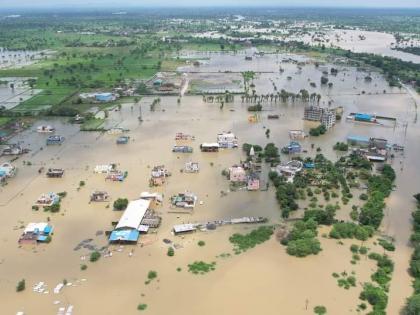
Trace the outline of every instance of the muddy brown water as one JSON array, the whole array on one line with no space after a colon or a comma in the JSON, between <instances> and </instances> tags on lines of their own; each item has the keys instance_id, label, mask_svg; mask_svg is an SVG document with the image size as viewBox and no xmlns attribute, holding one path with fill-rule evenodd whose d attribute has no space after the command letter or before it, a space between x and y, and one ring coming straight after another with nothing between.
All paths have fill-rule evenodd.
<instances>
[{"instance_id":1,"label":"muddy brown water","mask_svg":"<svg viewBox=\"0 0 420 315\"><path fill-rule=\"evenodd\" d=\"M249 123L247 107L238 97L221 110L218 104L203 103L201 96L185 96L179 105L176 97L163 97L153 113L149 111L151 98L142 98L143 123L138 121L138 105L124 104L121 111L112 111L106 125L128 128L131 141L128 145L115 145L116 135L78 132L78 127L57 119L39 122L32 128L20 134L13 140L31 148L31 152L14 162L19 168L18 175L0 190L0 212L2 216L0 234L0 294L4 300L3 312L10 315L22 310L27 314L56 314L59 306L75 305L73 314L137 314L137 304L146 303L148 314L233 314L237 313L250 314L312 314L314 305L325 305L331 314L355 314L362 283L368 281L375 268L373 262L364 258L355 265L351 264L350 244L358 242L346 240L343 245L322 237L328 228L322 228L319 234L323 249L319 255L301 259L289 256L275 238L241 255L234 255L228 239L232 233L250 231L251 226L228 226L212 231L174 237L171 233L172 224L250 215L266 216L273 223L280 223L280 212L272 190L257 192L230 192L223 198L220 192L229 190L228 182L221 174L222 170L244 158L242 150L224 150L216 154L199 152L199 143L215 141L217 132L232 130L239 138L240 144L245 142L263 144L273 142L280 147L288 144L288 129L307 129L312 125L302 120L303 104L265 104L258 123ZM351 134L380 137L407 146L404 155L398 154L392 163L397 172L397 187L387 202L386 215L381 231L396 238L397 251L391 255L396 264L390 291L388 314L397 314L411 292L410 279L407 271L411 249L408 242L411 227L410 214L414 207L411 196L419 190L419 179L420 127L414 122L415 108L411 96L398 89L390 89L380 75L374 74L372 83L364 82L362 73L348 67L334 79L334 87L330 90L319 87L315 89L334 104L344 106L345 114L353 111L370 112L396 117L398 122L395 127L373 126L341 121L324 136L305 140L301 143L311 157L317 153L310 148L312 143L332 160L340 156L332 150L332 145ZM89 263L86 271L80 271L81 257L90 253L87 249L73 250L82 240L93 238L91 244L99 247L108 245L105 236L96 233L111 229L111 223L122 215L102 203L88 204L89 194L94 190L107 190L114 201L118 197L137 198L142 191L149 191L148 182L151 167L164 163L173 174L165 186L153 190L164 193L165 203L158 211L162 214L163 222L157 233L143 237L144 246L111 246L113 258L102 258L94 264ZM29 222L45 221L49 217L55 229L52 242L47 245L18 247L17 241L24 225ZM168 199L172 194L186 190L193 191L203 203L190 215L168 213ZM308 64L289 83L285 74L271 76L279 88L298 90L309 85L308 78L318 82L321 71ZM49 191L68 191L59 214L32 211L30 207L40 194ZM105 182L103 175L93 173L94 165L117 162L120 169L129 173L124 183ZM176 131L195 135L193 154L176 154L171 152ZM35 133L38 124L51 124L67 139L62 146L44 146L46 135ZM349 290L340 289L331 273L355 270L358 286ZM216 270L206 275L193 275L187 272L187 265L197 260L216 261ZM37 171L42 167L62 167L67 170L63 179L48 179ZM268 93L273 90L270 75L260 74L255 81L257 93ZM201 169L200 174L184 174L179 171L187 161L199 161ZM172 258L166 255L165 237L182 246ZM32 293L32 285L40 281L48 283L49 294ZM72 284L56 295L51 292L54 286L65 278ZM158 278L148 285L144 284L149 270L157 270ZM27 291L15 293L16 283L22 278L26 279ZM280 120L267 120L268 113L280 115ZM338 217L346 217L349 208L343 207ZM291 72L296 70L296 65L281 64ZM381 252L373 243L376 237L367 244L374 250ZM204 240L207 246L197 247L197 240ZM230 258L216 257L223 253L232 253ZM271 130L270 140L265 137L266 127ZM83 188L77 189L81 179L87 183ZM23 166L23 160L32 162L32 166ZM247 67L246 63L238 63L238 69ZM284 162L290 157L282 156Z\"/></svg>"}]
</instances>

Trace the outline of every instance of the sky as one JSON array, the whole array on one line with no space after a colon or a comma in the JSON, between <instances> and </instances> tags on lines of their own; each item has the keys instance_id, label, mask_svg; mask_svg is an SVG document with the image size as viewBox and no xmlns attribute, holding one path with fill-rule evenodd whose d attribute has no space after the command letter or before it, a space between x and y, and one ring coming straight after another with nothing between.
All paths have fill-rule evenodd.
<instances>
[{"instance_id":1,"label":"sky","mask_svg":"<svg viewBox=\"0 0 420 315\"><path fill-rule=\"evenodd\" d=\"M149 7L160 6L174 7L183 6L283 6L294 7L296 6L325 7L413 7L420 8L420 0L202 0L200 1L194 0L104 0L16 0L0 0L0 6L7 7L68 7L72 7L76 6L83 7L111 7L138 6L140 7L145 6Z\"/></svg>"}]
</instances>

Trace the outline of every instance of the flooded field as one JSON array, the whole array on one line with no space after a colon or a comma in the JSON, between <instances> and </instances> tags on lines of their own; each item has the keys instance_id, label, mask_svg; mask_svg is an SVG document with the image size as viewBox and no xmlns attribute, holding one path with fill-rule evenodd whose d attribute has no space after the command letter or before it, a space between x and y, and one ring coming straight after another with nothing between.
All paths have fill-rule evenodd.
<instances>
[{"instance_id":1,"label":"flooded field","mask_svg":"<svg viewBox=\"0 0 420 315\"><path fill-rule=\"evenodd\" d=\"M28 51L16 50L10 51L6 49L0 47L0 69L14 68L18 68L36 63L38 61L51 54L52 52L47 50L43 51Z\"/></svg>"},{"instance_id":2,"label":"flooded field","mask_svg":"<svg viewBox=\"0 0 420 315\"><path fill-rule=\"evenodd\" d=\"M224 226L215 230L174 237L171 232L173 224L246 216L265 216L271 224L281 223L280 210L271 187L265 192L230 191L228 181L221 175L222 170L246 158L241 149L227 149L217 153L203 153L198 149L201 142L215 142L217 133L231 130L238 136L240 145L246 142L263 145L273 141L279 148L289 143L288 132L291 128L309 130L313 125L302 120L304 104L264 103L255 123L250 123L246 104L242 102L240 96L220 109L219 104L204 103L201 96L184 96L179 104L176 97L162 97L154 112L149 110L152 98L143 98L139 104L123 104L121 111L111 111L106 126L129 129L130 142L126 145L116 145L116 134L79 132L77 125L70 125L64 120L41 121L12 140L32 150L12 163L19 167L18 175L0 188L2 220L0 226L2 249L0 253L0 295L9 302L2 306L4 313L13 314L21 310L28 314L57 314L58 308L74 304L74 314L138 314L137 304L148 304L145 314L280 314L311 314L315 305L326 305L329 314L356 314L361 286L347 290L338 287L332 272L355 272L358 284L368 281L375 267L371 260L363 260L352 266L349 247L355 240L344 240L343 245L322 236L329 228L321 228L319 236L323 250L318 256L298 258L287 255L285 249L275 238L240 255L234 255L228 239L232 233L249 231L253 226ZM335 160L340 156L331 147L338 141L344 141L349 134L384 138L406 146L405 154L397 154L392 163L397 173L397 188L387 202L386 218L380 230L396 239L396 251L390 255L396 264L390 291L389 314L398 314L411 290L410 278L407 271L411 251L408 245L410 230L410 214L414 206L410 196L418 192L420 172L418 166L420 128L416 119L416 109L411 95L400 89L391 89L379 74L360 71L350 67L336 66L339 70L336 76L328 75L334 87L320 87L320 76L325 69L302 57L296 57L308 62L299 69L296 64L282 61L285 56L265 56L248 62L241 56L219 55L199 67L201 73L253 70L259 73L254 81L256 93L274 93L273 88L297 91L304 88L322 95L321 105L344 106L344 116L351 112L370 112L398 118L396 125L391 127L357 124L343 120L322 137L305 139L301 143L308 156L315 156L317 146L329 158ZM164 219L157 233L141 236L139 244L134 246L110 246L113 256L91 264L83 260L90 253L89 246L77 247L84 240L94 248L107 247L107 240L103 232L111 229L111 222L119 219L122 214L103 203L89 203L89 195L94 190L106 190L113 200L122 197L134 200L145 190L163 192L165 201L157 210ZM17 241L27 223L48 220L55 226L51 244L33 246L19 246ZM169 214L169 196L186 190L194 192L200 202L191 214ZM30 210L39 195L51 191L67 191L59 214ZM125 182L105 181L104 176L93 172L96 164L117 163L119 169L129 172ZM156 189L149 188L151 166L165 164L172 173L167 184ZM45 146L46 135L37 133L36 127L42 124L53 125L67 140L60 146ZM177 131L194 135L196 140L189 143L194 149L192 154L171 153ZM187 265L197 260L216 263L216 270L206 275L194 275L188 272ZM49 179L37 171L42 167L60 167L66 170L63 179ZM187 161L200 162L200 174L187 174L179 172ZM167 257L165 239L170 239L179 246L174 257ZM48 294L33 293L32 285L41 281L48 283ZM19 294L15 293L16 282L26 278L27 290ZM69 283L60 294L53 294L52 289L65 278ZM146 286L147 274L152 269L159 277ZM336 217L347 219L348 207L342 206ZM373 237L366 246L381 252ZM267 120L267 114L279 114L279 120ZM143 122L138 121L139 105L142 110ZM80 264L88 264L88 270L80 271ZM368 73L372 76L371 83L363 80ZM272 131L268 140L264 134L267 128ZM197 246L199 239L206 242L205 247ZM190 77L190 68L182 68ZM289 156L281 156L282 161L287 161ZM309 82L316 82L316 87L311 87ZM80 180L86 183L79 188ZM280 75L279 66L285 70Z\"/></svg>"},{"instance_id":3,"label":"flooded field","mask_svg":"<svg viewBox=\"0 0 420 315\"><path fill-rule=\"evenodd\" d=\"M3 84L0 84L0 106L4 106L6 109L10 109L18 105L22 102L31 98L42 90L32 89L24 82L31 78L18 78L0 77L0 81L3 81ZM11 84L14 84L12 89Z\"/></svg>"}]
</instances>

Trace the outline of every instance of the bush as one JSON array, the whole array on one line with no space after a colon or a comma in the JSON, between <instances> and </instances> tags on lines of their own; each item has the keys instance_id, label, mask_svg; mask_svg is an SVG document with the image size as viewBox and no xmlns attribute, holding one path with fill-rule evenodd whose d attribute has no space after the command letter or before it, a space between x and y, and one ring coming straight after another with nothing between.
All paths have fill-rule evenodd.
<instances>
[{"instance_id":1,"label":"bush","mask_svg":"<svg viewBox=\"0 0 420 315\"><path fill-rule=\"evenodd\" d=\"M216 262L208 263L206 263L202 261L196 261L193 263L188 265L189 271L190 272L194 274L204 274L209 272L215 270L215 268Z\"/></svg>"},{"instance_id":2,"label":"bush","mask_svg":"<svg viewBox=\"0 0 420 315\"><path fill-rule=\"evenodd\" d=\"M23 279L19 281L16 287L16 291L19 292L24 291L26 287L26 284L25 279Z\"/></svg>"},{"instance_id":3,"label":"bush","mask_svg":"<svg viewBox=\"0 0 420 315\"><path fill-rule=\"evenodd\" d=\"M127 198L117 198L119 199L115 200L113 206L115 210L125 210L127 207L129 202Z\"/></svg>"},{"instance_id":4,"label":"bush","mask_svg":"<svg viewBox=\"0 0 420 315\"><path fill-rule=\"evenodd\" d=\"M318 315L323 315L327 314L327 310L325 306L318 306L314 307L314 313Z\"/></svg>"},{"instance_id":5,"label":"bush","mask_svg":"<svg viewBox=\"0 0 420 315\"><path fill-rule=\"evenodd\" d=\"M167 256L171 256L170 257L174 256L175 252L173 248L171 247L169 247L167 251Z\"/></svg>"},{"instance_id":6,"label":"bush","mask_svg":"<svg viewBox=\"0 0 420 315\"><path fill-rule=\"evenodd\" d=\"M153 279L157 278L157 272L155 271L149 271L148 274L148 276L147 276L149 280L153 280Z\"/></svg>"},{"instance_id":7,"label":"bush","mask_svg":"<svg viewBox=\"0 0 420 315\"><path fill-rule=\"evenodd\" d=\"M138 310L141 311L148 309L147 308L147 304L139 304L137 307Z\"/></svg>"},{"instance_id":8,"label":"bush","mask_svg":"<svg viewBox=\"0 0 420 315\"><path fill-rule=\"evenodd\" d=\"M80 267L81 270L83 271L87 269L87 265L86 264L82 264Z\"/></svg>"},{"instance_id":9,"label":"bush","mask_svg":"<svg viewBox=\"0 0 420 315\"><path fill-rule=\"evenodd\" d=\"M201 247L205 246L205 242L201 240L200 241L199 240L197 244L199 244L197 245Z\"/></svg>"},{"instance_id":10,"label":"bush","mask_svg":"<svg viewBox=\"0 0 420 315\"><path fill-rule=\"evenodd\" d=\"M99 260L101 256L101 254L97 251L95 251L91 253L90 256L90 262L95 262Z\"/></svg>"}]
</instances>

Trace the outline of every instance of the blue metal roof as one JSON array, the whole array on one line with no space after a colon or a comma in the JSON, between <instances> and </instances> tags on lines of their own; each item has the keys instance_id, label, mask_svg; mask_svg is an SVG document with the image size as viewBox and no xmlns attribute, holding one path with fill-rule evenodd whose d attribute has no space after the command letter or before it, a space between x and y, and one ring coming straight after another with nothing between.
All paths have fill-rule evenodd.
<instances>
[{"instance_id":1,"label":"blue metal roof","mask_svg":"<svg viewBox=\"0 0 420 315\"><path fill-rule=\"evenodd\" d=\"M355 135L351 135L347 137L347 140L350 141L360 142L364 142L368 143L369 141L369 137L359 136Z\"/></svg>"},{"instance_id":2,"label":"blue metal roof","mask_svg":"<svg viewBox=\"0 0 420 315\"><path fill-rule=\"evenodd\" d=\"M127 230L115 230L111 232L109 239L109 241L130 241L134 242L138 240L139 236L139 231L134 229L129 229Z\"/></svg>"},{"instance_id":3,"label":"blue metal roof","mask_svg":"<svg viewBox=\"0 0 420 315\"><path fill-rule=\"evenodd\" d=\"M355 115L355 119L360 120L371 120L373 116L371 114L357 113Z\"/></svg>"}]
</instances>

